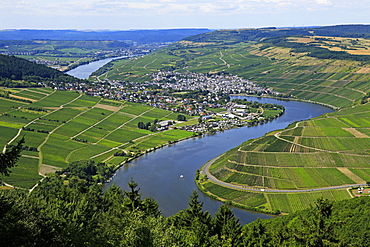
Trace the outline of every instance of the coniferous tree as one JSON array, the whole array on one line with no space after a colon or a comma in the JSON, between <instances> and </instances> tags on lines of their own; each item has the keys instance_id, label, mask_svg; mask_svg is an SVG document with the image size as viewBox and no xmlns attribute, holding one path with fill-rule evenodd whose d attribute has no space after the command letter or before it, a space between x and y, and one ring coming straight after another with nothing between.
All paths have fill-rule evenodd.
<instances>
[{"instance_id":1,"label":"coniferous tree","mask_svg":"<svg viewBox=\"0 0 370 247\"><path fill-rule=\"evenodd\" d=\"M137 189L138 183L136 182L131 178L130 183L129 181L128 185L130 189L129 191L125 191L124 193L126 197L125 199L125 203L126 207L133 211L133 210L138 209L141 205L141 195L139 192L140 189L138 187Z\"/></svg>"},{"instance_id":2,"label":"coniferous tree","mask_svg":"<svg viewBox=\"0 0 370 247\"><path fill-rule=\"evenodd\" d=\"M17 145L13 146L9 149L5 149L7 150L3 153L0 153L0 174L2 175L9 176L11 172L10 168L14 167L16 163L19 159L21 155L20 153L22 150L23 143L25 142L24 138L22 138L22 139L18 141Z\"/></svg>"},{"instance_id":3,"label":"coniferous tree","mask_svg":"<svg viewBox=\"0 0 370 247\"><path fill-rule=\"evenodd\" d=\"M224 205L221 205L218 211L212 221L213 229L213 233L218 235L219 239L226 239L226 240L230 245L231 246L239 246L241 241L241 226L238 219L236 219L232 211L227 205L223 204Z\"/></svg>"}]
</instances>

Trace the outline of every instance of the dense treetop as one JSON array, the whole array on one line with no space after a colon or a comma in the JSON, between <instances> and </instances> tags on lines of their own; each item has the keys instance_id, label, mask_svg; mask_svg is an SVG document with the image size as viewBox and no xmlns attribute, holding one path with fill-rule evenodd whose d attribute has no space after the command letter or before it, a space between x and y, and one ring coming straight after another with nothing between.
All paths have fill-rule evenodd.
<instances>
[{"instance_id":1,"label":"dense treetop","mask_svg":"<svg viewBox=\"0 0 370 247\"><path fill-rule=\"evenodd\" d=\"M1 81L16 80L23 80L31 82L47 82L51 81L60 82L77 82L81 81L81 80L71 76L67 75L62 72L46 66L44 65L36 64L25 59L13 56L1 55L0 53L0 77ZM7 86L6 84L1 86Z\"/></svg>"}]
</instances>

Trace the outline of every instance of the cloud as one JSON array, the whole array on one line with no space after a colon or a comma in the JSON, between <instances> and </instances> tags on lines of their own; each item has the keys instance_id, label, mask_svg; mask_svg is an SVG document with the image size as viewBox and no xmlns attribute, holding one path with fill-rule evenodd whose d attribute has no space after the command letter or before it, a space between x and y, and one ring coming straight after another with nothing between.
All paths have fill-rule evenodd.
<instances>
[{"instance_id":1,"label":"cloud","mask_svg":"<svg viewBox=\"0 0 370 247\"><path fill-rule=\"evenodd\" d=\"M316 3L322 5L330 5L333 3L331 1L327 0L316 0Z\"/></svg>"},{"instance_id":2,"label":"cloud","mask_svg":"<svg viewBox=\"0 0 370 247\"><path fill-rule=\"evenodd\" d=\"M227 15L253 13L258 14L264 13L266 14L279 12L280 13L307 10L314 11L318 11L324 6L331 6L331 8L339 8L343 9L347 6L360 5L359 0L352 0L349 4L347 0L337 0L333 3L332 0L3 0L0 6L0 10L6 14L15 13L17 14L26 13L30 15L55 16L104 16L108 14L115 16L143 16L160 14L177 15L205 15L214 14ZM361 0L362 5L367 5L368 0Z\"/></svg>"}]
</instances>

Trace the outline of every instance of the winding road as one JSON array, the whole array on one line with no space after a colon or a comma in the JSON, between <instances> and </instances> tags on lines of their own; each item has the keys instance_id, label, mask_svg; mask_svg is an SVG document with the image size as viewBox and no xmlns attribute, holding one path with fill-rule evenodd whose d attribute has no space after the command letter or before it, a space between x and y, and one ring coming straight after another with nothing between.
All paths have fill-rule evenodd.
<instances>
[{"instance_id":1,"label":"winding road","mask_svg":"<svg viewBox=\"0 0 370 247\"><path fill-rule=\"evenodd\" d=\"M357 184L345 185L328 187L318 188L307 189L285 190L270 189L264 188L256 188L248 186L237 185L229 183L224 182L218 179L212 175L209 171L210 166L218 159L223 156L223 154L221 155L216 157L208 161L202 168L202 173L207 176L208 180L212 181L212 182L217 184L228 188L242 190L256 192L282 193L294 193L305 192L320 191L338 189L355 187L362 186L367 186L367 184Z\"/></svg>"}]
</instances>

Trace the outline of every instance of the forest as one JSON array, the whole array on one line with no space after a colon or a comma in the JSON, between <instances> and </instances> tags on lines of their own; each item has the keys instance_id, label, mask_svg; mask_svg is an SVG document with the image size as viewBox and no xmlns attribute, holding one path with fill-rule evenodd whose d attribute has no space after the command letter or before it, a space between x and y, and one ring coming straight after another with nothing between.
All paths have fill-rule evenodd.
<instances>
[{"instance_id":1,"label":"forest","mask_svg":"<svg viewBox=\"0 0 370 247\"><path fill-rule=\"evenodd\" d=\"M367 246L368 231L367 231L370 203L367 196L335 203L322 199L317 200L313 206L307 210L267 220L259 220L243 226L239 222L227 204L221 205L214 217L202 209L203 204L195 191L189 198L188 207L167 218L162 215L156 201L151 198L141 198L139 185L131 179L126 192L114 184L104 191L101 181L110 176L112 171L102 163L91 161L80 161L71 164L60 172L49 175L30 192L18 189L0 192L0 246L7 246ZM0 157L1 161L0 174L8 174L19 158L23 143L22 139Z\"/></svg>"},{"instance_id":2,"label":"forest","mask_svg":"<svg viewBox=\"0 0 370 247\"><path fill-rule=\"evenodd\" d=\"M61 82L68 83L75 83L82 82L82 80L76 78L54 69L43 65L36 64L25 59L12 56L0 55L0 86L7 87L24 87L37 85L36 81L37 82L45 82L46 84L51 81L61 83Z\"/></svg>"}]
</instances>

